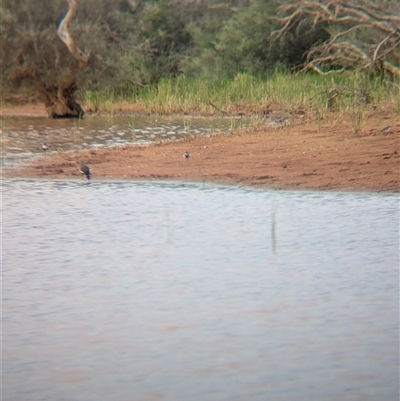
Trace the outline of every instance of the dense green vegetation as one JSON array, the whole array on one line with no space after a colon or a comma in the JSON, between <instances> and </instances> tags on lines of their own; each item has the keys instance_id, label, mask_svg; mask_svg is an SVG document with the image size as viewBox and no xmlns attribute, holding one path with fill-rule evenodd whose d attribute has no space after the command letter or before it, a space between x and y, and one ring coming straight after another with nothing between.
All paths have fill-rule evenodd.
<instances>
[{"instance_id":1,"label":"dense green vegetation","mask_svg":"<svg viewBox=\"0 0 400 401\"><path fill-rule=\"evenodd\" d=\"M183 76L177 78L161 79L157 85L152 85L132 95L120 94L114 91L86 91L82 92L86 107L94 111L101 111L110 112L117 111L120 105L126 101L140 105L147 112L154 111L161 114L198 112L204 114L214 113L215 109L210 105L210 101L220 109L229 113L235 113L240 106L246 106L249 111L263 113L270 107L284 109L290 112L302 110L317 114L322 117L326 112L332 110L344 112L370 108L379 103L389 103L400 112L400 101L398 85L373 78L363 73L358 74L346 73L331 77L322 76L315 74L303 74L295 76L286 71L277 70L265 78L256 77L246 74L238 74L232 78L221 79L213 81L200 78L187 78Z\"/></svg>"},{"instance_id":2,"label":"dense green vegetation","mask_svg":"<svg viewBox=\"0 0 400 401\"><path fill-rule=\"evenodd\" d=\"M17 93L28 93L33 100L41 87L56 88L64 81L77 80L78 96L94 109L106 108L108 104L125 100L142 103L147 108L164 113L207 108L210 100L226 111L236 104L251 104L261 108L270 102L283 103L287 107L337 107L346 108L363 102L370 103L386 100L398 104L398 83L395 76L382 72L374 65L357 73L357 65L340 75L321 76L312 72L295 76L307 60L307 52L332 37L338 30L322 19L315 24L315 18L306 16L280 36L274 38L270 35L283 26L278 17L280 8L290 2L282 0L223 0L217 3L210 0L144 0L140 3L132 0L77 0L78 10L70 26L70 33L79 47L91 56L86 68L80 69L56 34L56 23L66 12L68 5L65 0L49 0L21 2L2 0L0 8L2 93L4 98ZM397 4L387 0L374 2L384 11ZM333 68L341 68L339 61Z\"/></svg>"}]
</instances>

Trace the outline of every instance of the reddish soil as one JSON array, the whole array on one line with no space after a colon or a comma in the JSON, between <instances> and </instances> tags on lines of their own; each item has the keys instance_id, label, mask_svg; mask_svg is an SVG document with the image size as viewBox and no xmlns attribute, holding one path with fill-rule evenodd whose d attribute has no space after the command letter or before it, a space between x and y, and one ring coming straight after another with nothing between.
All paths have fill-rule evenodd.
<instances>
[{"instance_id":1,"label":"reddish soil","mask_svg":"<svg viewBox=\"0 0 400 401\"><path fill-rule=\"evenodd\" d=\"M4 116L27 117L47 117L47 113L43 104L26 104L22 105L14 104L8 104L1 107L0 112L0 116Z\"/></svg>"},{"instance_id":2,"label":"reddish soil","mask_svg":"<svg viewBox=\"0 0 400 401\"><path fill-rule=\"evenodd\" d=\"M47 154L36 160L30 165L17 170L5 171L2 175L10 177L51 178L68 179L81 176L75 164L84 162L91 168L93 180L107 179L167 180L202 181L272 189L362 190L379 191L399 191L400 121L394 113L380 109L379 113L371 112L359 133L354 133L350 118L332 115L320 128L316 123L310 122L288 128L272 129L264 128L250 132L235 133L146 146L132 146L58 154ZM191 154L189 160L182 156L186 150Z\"/></svg>"}]
</instances>

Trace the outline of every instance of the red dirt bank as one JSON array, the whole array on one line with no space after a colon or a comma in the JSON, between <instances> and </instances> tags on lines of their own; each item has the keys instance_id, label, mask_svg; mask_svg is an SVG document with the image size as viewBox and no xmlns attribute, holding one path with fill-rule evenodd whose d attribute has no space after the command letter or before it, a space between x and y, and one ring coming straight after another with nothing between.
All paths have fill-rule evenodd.
<instances>
[{"instance_id":1,"label":"red dirt bank","mask_svg":"<svg viewBox=\"0 0 400 401\"><path fill-rule=\"evenodd\" d=\"M249 186L268 189L368 190L375 191L399 191L399 161L400 153L399 144L400 124L397 118L382 114L370 117L360 133L353 133L351 122L343 119L335 125L332 120L318 129L315 123L279 129L263 129L253 132L221 135L205 138L198 138L181 142L158 144L147 146L132 146L50 155L45 155L28 166L17 170L6 171L2 174L9 177L52 178L68 178L81 176L74 162L83 162L91 167L93 179L119 179L204 181ZM188 160L183 157L185 150L192 154ZM381 130L386 126L390 126L390 130Z\"/></svg>"}]
</instances>

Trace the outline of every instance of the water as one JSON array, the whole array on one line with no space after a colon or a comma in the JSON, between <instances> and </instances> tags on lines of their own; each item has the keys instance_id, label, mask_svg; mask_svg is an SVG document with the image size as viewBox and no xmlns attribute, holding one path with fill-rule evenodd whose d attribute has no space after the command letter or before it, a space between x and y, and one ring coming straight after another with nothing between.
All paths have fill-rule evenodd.
<instances>
[{"instance_id":1,"label":"water","mask_svg":"<svg viewBox=\"0 0 400 401\"><path fill-rule=\"evenodd\" d=\"M284 192L271 192L216 186L167 183L94 182L88 185L74 181L30 181L6 180L3 184L3 349L3 400L83 400L87 401L112 400L216 400L399 400L399 272L399 229L398 196L393 194Z\"/></svg>"},{"instance_id":2,"label":"water","mask_svg":"<svg viewBox=\"0 0 400 401\"><path fill-rule=\"evenodd\" d=\"M130 144L145 144L155 142L161 142L177 140L215 133L228 131L233 128L247 128L250 122L249 118L206 118L186 116L182 117L136 116L117 115L105 117L99 116L88 116L81 120L62 119L54 120L36 117L32 118L6 117L1 120L2 132L1 138L2 152L2 157L1 161L3 166L8 166L20 161L28 161L34 156L43 152L41 146L46 143L48 153L62 152L74 150L81 150Z\"/></svg>"}]
</instances>

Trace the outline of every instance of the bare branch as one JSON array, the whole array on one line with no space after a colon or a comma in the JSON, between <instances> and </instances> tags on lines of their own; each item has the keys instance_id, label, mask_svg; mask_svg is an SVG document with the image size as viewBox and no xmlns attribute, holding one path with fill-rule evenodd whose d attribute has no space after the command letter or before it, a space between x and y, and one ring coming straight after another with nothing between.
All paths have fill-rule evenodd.
<instances>
[{"instance_id":1,"label":"bare branch","mask_svg":"<svg viewBox=\"0 0 400 401\"><path fill-rule=\"evenodd\" d=\"M330 40L326 45L328 46L332 44L338 40L339 38L343 37L356 30L368 28L370 26L367 24L358 24L344 31L340 32L337 34L332 38Z\"/></svg>"},{"instance_id":2,"label":"bare branch","mask_svg":"<svg viewBox=\"0 0 400 401\"><path fill-rule=\"evenodd\" d=\"M68 26L75 14L77 9L77 4L75 0L66 0L69 5L69 9L63 19L61 20L57 29L57 34L60 39L67 47L72 56L78 61L79 68L84 68L87 64L90 57L90 53L87 55L85 54L78 48L76 46L68 31Z\"/></svg>"},{"instance_id":3,"label":"bare branch","mask_svg":"<svg viewBox=\"0 0 400 401\"><path fill-rule=\"evenodd\" d=\"M400 77L400 68L397 66L390 64L392 63L387 62L383 62L383 66L385 69L385 70L389 71L392 75Z\"/></svg>"},{"instance_id":4,"label":"bare branch","mask_svg":"<svg viewBox=\"0 0 400 401\"><path fill-rule=\"evenodd\" d=\"M283 36L307 19L315 26L320 23L325 23L327 27L334 26L336 33L327 41L311 49L307 54L307 61L303 70L310 69L320 74L329 74L323 70L322 66L349 67L364 69L376 67L379 61L379 68L383 68L393 75L400 76L399 69L396 65L400 56L399 46L400 38L400 8L393 4L391 9L372 0L304 0L296 2L292 1L281 6L280 11L283 17L278 19L281 24L281 28L270 35L276 39ZM356 31L361 33L354 35Z\"/></svg>"},{"instance_id":5,"label":"bare branch","mask_svg":"<svg viewBox=\"0 0 400 401\"><path fill-rule=\"evenodd\" d=\"M210 101L209 102L208 101L209 105L216 109L218 111L222 112L224 114L229 114L228 112L222 109L221 109L214 104Z\"/></svg>"},{"instance_id":6,"label":"bare branch","mask_svg":"<svg viewBox=\"0 0 400 401\"><path fill-rule=\"evenodd\" d=\"M377 45L372 57L371 64L372 65L374 64L377 58L378 53L383 44L387 42L390 38L390 36L389 36L387 37L386 37Z\"/></svg>"},{"instance_id":7,"label":"bare branch","mask_svg":"<svg viewBox=\"0 0 400 401\"><path fill-rule=\"evenodd\" d=\"M307 65L307 69L310 69L316 72L321 75L329 75L342 73L346 70L343 68L339 70L332 70L325 72L323 71L321 67L314 65L316 64L310 63Z\"/></svg>"}]
</instances>

